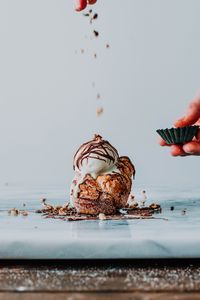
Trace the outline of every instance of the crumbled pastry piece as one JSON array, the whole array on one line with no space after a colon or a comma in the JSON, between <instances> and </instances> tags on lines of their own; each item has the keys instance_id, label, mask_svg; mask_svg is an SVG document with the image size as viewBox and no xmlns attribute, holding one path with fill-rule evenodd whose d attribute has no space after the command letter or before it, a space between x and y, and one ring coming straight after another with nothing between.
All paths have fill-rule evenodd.
<instances>
[{"instance_id":1,"label":"crumbled pastry piece","mask_svg":"<svg viewBox=\"0 0 200 300\"><path fill-rule=\"evenodd\" d=\"M8 214L11 216L18 216L19 214L19 210L15 208L14 208L10 210L9 209Z\"/></svg>"},{"instance_id":2,"label":"crumbled pastry piece","mask_svg":"<svg viewBox=\"0 0 200 300\"><path fill-rule=\"evenodd\" d=\"M142 193L141 206L143 206L144 207L147 200L146 191L142 191Z\"/></svg>"},{"instance_id":3,"label":"crumbled pastry piece","mask_svg":"<svg viewBox=\"0 0 200 300\"><path fill-rule=\"evenodd\" d=\"M153 204L149 205L149 208L154 209L160 209L160 205L155 203L151 203Z\"/></svg>"},{"instance_id":4,"label":"crumbled pastry piece","mask_svg":"<svg viewBox=\"0 0 200 300\"><path fill-rule=\"evenodd\" d=\"M138 203L136 202L132 202L134 203L130 203L129 206L130 209L134 209L138 207Z\"/></svg>"},{"instance_id":5,"label":"crumbled pastry piece","mask_svg":"<svg viewBox=\"0 0 200 300\"><path fill-rule=\"evenodd\" d=\"M99 220L103 220L101 221L106 220L106 217L104 213L100 213L98 217L99 217Z\"/></svg>"}]
</instances>

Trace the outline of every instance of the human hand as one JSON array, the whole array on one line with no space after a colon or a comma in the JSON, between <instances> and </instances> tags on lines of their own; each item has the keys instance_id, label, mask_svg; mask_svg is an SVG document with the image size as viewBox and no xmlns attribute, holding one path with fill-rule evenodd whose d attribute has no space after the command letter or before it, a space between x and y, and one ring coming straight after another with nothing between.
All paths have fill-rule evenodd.
<instances>
[{"instance_id":1,"label":"human hand","mask_svg":"<svg viewBox=\"0 0 200 300\"><path fill-rule=\"evenodd\" d=\"M184 117L183 117L175 122L174 126L177 127L182 127L192 125L199 125L200 127L200 93L198 94L190 104ZM174 145L170 146L171 150L171 155L174 156L182 156L195 155L200 156L200 128L197 135L191 142L186 143L182 145ZM167 146L167 144L163 141L165 140L160 139L160 142L159 142L161 146Z\"/></svg>"},{"instance_id":2,"label":"human hand","mask_svg":"<svg viewBox=\"0 0 200 300\"><path fill-rule=\"evenodd\" d=\"M75 4L75 9L76 11L80 11L84 10L87 6L87 5L91 5L96 3L98 1L96 0L74 0Z\"/></svg>"}]
</instances>

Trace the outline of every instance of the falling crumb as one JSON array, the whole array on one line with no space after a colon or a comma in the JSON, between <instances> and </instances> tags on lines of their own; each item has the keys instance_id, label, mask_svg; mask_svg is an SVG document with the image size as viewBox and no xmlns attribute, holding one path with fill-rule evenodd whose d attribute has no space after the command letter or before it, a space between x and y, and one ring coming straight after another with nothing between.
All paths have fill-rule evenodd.
<instances>
[{"instance_id":1,"label":"falling crumb","mask_svg":"<svg viewBox=\"0 0 200 300\"><path fill-rule=\"evenodd\" d=\"M95 30L93 32L96 38L97 37L99 36L99 32Z\"/></svg>"},{"instance_id":2,"label":"falling crumb","mask_svg":"<svg viewBox=\"0 0 200 300\"><path fill-rule=\"evenodd\" d=\"M103 107L100 107L96 109L96 111L97 117L98 117L103 114L104 110Z\"/></svg>"},{"instance_id":3,"label":"falling crumb","mask_svg":"<svg viewBox=\"0 0 200 300\"><path fill-rule=\"evenodd\" d=\"M109 44L106 44L106 47L107 49L111 47L110 46Z\"/></svg>"},{"instance_id":4,"label":"falling crumb","mask_svg":"<svg viewBox=\"0 0 200 300\"><path fill-rule=\"evenodd\" d=\"M83 54L85 52L84 49L81 49L81 54Z\"/></svg>"},{"instance_id":5,"label":"falling crumb","mask_svg":"<svg viewBox=\"0 0 200 300\"><path fill-rule=\"evenodd\" d=\"M172 212L174 210L174 206L171 206L170 209Z\"/></svg>"},{"instance_id":6,"label":"falling crumb","mask_svg":"<svg viewBox=\"0 0 200 300\"><path fill-rule=\"evenodd\" d=\"M25 205L27 204L23 203L23 207L27 206Z\"/></svg>"},{"instance_id":7,"label":"falling crumb","mask_svg":"<svg viewBox=\"0 0 200 300\"><path fill-rule=\"evenodd\" d=\"M106 217L104 213L100 213L98 217L99 217L99 220L106 220Z\"/></svg>"},{"instance_id":8,"label":"falling crumb","mask_svg":"<svg viewBox=\"0 0 200 300\"><path fill-rule=\"evenodd\" d=\"M93 16L93 20L96 20L98 18L98 14L96 12Z\"/></svg>"},{"instance_id":9,"label":"falling crumb","mask_svg":"<svg viewBox=\"0 0 200 300\"><path fill-rule=\"evenodd\" d=\"M88 13L83 13L83 16L88 17L91 15Z\"/></svg>"},{"instance_id":10,"label":"falling crumb","mask_svg":"<svg viewBox=\"0 0 200 300\"><path fill-rule=\"evenodd\" d=\"M92 9L90 9L89 11L90 15L92 13Z\"/></svg>"},{"instance_id":11,"label":"falling crumb","mask_svg":"<svg viewBox=\"0 0 200 300\"><path fill-rule=\"evenodd\" d=\"M100 99L101 97L100 93L97 93L97 99Z\"/></svg>"},{"instance_id":12,"label":"falling crumb","mask_svg":"<svg viewBox=\"0 0 200 300\"><path fill-rule=\"evenodd\" d=\"M95 52L94 54L94 58L97 58L97 54Z\"/></svg>"}]
</instances>

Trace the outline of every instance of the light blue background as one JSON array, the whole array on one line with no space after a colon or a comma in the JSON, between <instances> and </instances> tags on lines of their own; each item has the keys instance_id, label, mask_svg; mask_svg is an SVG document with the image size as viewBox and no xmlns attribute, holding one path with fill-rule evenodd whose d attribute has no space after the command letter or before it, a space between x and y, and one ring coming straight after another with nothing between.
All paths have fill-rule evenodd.
<instances>
[{"instance_id":1,"label":"light blue background","mask_svg":"<svg viewBox=\"0 0 200 300\"><path fill-rule=\"evenodd\" d=\"M117 147L121 155L128 155L132 158L137 170L136 184L140 186L149 183L160 184L176 182L184 186L192 182L198 183L200 158L171 158L168 154L168 149L162 149L157 144L157 136L155 132L156 128L172 126L174 119L182 115L189 101L199 89L200 81L200 20L199 16L200 0L100 0L95 9L100 15L94 26L100 32L100 38L96 40L90 39L92 29L82 14L74 13L71 0L0 0L0 144L0 183L52 183L68 185L73 174L72 167L72 158L75 151L81 143L91 138L97 131ZM106 111L101 118L97 118L95 113L97 105L102 105ZM96 92L101 92L101 100L96 99ZM98 59L93 59L93 53L97 51ZM111 45L109 50L104 48L107 42ZM86 54L79 54L82 48L86 50ZM92 88L91 84L94 79L96 87Z\"/></svg>"}]
</instances>

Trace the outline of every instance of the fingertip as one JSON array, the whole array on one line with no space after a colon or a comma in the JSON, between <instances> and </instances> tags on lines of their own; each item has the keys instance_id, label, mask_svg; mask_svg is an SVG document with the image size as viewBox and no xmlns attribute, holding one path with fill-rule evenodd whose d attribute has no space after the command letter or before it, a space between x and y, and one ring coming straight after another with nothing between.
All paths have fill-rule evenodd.
<instances>
[{"instance_id":1,"label":"fingertip","mask_svg":"<svg viewBox=\"0 0 200 300\"><path fill-rule=\"evenodd\" d=\"M166 146L167 145L163 139L159 139L159 142L160 146Z\"/></svg>"},{"instance_id":2,"label":"fingertip","mask_svg":"<svg viewBox=\"0 0 200 300\"><path fill-rule=\"evenodd\" d=\"M178 156L183 156L185 154L183 148L180 146L176 145L172 145L171 148L171 155L175 157Z\"/></svg>"},{"instance_id":3,"label":"fingertip","mask_svg":"<svg viewBox=\"0 0 200 300\"><path fill-rule=\"evenodd\" d=\"M194 142L190 142L184 145L183 144L183 148L184 152L185 152L191 155L200 155L200 144L198 142L192 141Z\"/></svg>"},{"instance_id":4,"label":"fingertip","mask_svg":"<svg viewBox=\"0 0 200 300\"><path fill-rule=\"evenodd\" d=\"M98 1L96 0L87 0L87 3L90 5L94 4Z\"/></svg>"},{"instance_id":5,"label":"fingertip","mask_svg":"<svg viewBox=\"0 0 200 300\"><path fill-rule=\"evenodd\" d=\"M176 121L175 120L174 126L177 127L182 127L186 126L186 124L184 120L184 118L182 118L180 119Z\"/></svg>"},{"instance_id":6,"label":"fingertip","mask_svg":"<svg viewBox=\"0 0 200 300\"><path fill-rule=\"evenodd\" d=\"M76 0L75 3L75 9L78 13L79 12L85 9L87 5L87 0Z\"/></svg>"}]
</instances>

